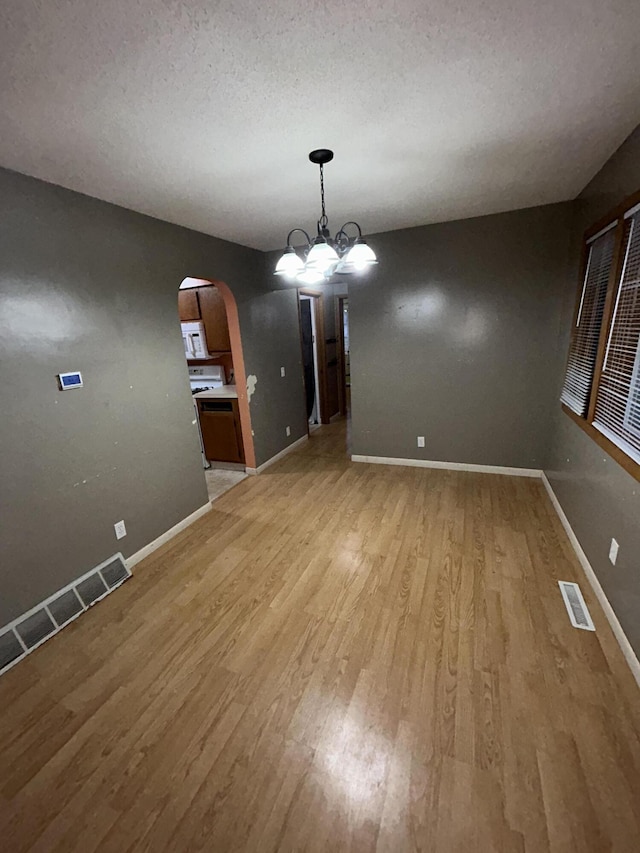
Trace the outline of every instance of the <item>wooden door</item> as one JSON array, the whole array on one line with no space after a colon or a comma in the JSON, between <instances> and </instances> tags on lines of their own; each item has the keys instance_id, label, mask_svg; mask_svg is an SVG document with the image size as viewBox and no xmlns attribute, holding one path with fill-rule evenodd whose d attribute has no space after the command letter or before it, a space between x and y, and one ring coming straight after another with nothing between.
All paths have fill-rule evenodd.
<instances>
[{"instance_id":1,"label":"wooden door","mask_svg":"<svg viewBox=\"0 0 640 853\"><path fill-rule=\"evenodd\" d=\"M204 324L207 345L209 353L220 352L229 352L231 348L226 309L223 298L219 290L214 285L198 288L198 298L200 307L201 317Z\"/></svg>"},{"instance_id":2,"label":"wooden door","mask_svg":"<svg viewBox=\"0 0 640 853\"><path fill-rule=\"evenodd\" d=\"M179 291L178 297L179 317L181 322L186 322L197 321L201 319L201 315L198 298L198 291L195 287L194 289L184 290Z\"/></svg>"},{"instance_id":3,"label":"wooden door","mask_svg":"<svg viewBox=\"0 0 640 853\"><path fill-rule=\"evenodd\" d=\"M317 351L319 368L321 423L326 424L330 423L331 417L339 412L337 340L334 327L334 295L323 294L320 298L314 300L315 304Z\"/></svg>"}]
</instances>

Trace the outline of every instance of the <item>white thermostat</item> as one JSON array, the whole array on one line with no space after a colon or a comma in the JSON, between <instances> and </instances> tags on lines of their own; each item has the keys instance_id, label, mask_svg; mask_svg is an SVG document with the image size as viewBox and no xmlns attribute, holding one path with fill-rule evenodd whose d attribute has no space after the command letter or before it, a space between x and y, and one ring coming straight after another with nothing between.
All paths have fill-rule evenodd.
<instances>
[{"instance_id":1,"label":"white thermostat","mask_svg":"<svg viewBox=\"0 0 640 853\"><path fill-rule=\"evenodd\" d=\"M80 372L69 372L67 373L62 373L58 375L59 384L61 390L68 390L74 388L78 388L83 386L82 376Z\"/></svg>"}]
</instances>

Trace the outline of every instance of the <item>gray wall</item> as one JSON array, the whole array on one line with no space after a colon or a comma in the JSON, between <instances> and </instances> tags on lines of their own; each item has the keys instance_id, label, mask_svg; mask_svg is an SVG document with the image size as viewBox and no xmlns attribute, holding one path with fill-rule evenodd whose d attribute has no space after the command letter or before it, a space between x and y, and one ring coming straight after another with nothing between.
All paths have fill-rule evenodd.
<instances>
[{"instance_id":1,"label":"gray wall","mask_svg":"<svg viewBox=\"0 0 640 853\"><path fill-rule=\"evenodd\" d=\"M351 345L352 437L354 454L534 468L542 468L550 434L549 416L555 391L548 379L555 362L559 308L566 275L571 204L559 204L514 212L375 235L369 240L380 262L363 282L349 281L349 304ZM424 450L417 448L417 435L427 438Z\"/></svg>"},{"instance_id":2,"label":"gray wall","mask_svg":"<svg viewBox=\"0 0 640 853\"><path fill-rule=\"evenodd\" d=\"M281 290L267 291L272 282L267 277L264 292L245 302L240 310L247 375L253 373L258 379L251 402L252 420L261 425L259 429L254 426L254 443L258 465L271 458L287 446L307 434L307 430L297 297L295 290ZM290 437L286 436L286 426L292 428ZM280 367L285 367L285 378L281 377Z\"/></svg>"},{"instance_id":3,"label":"gray wall","mask_svg":"<svg viewBox=\"0 0 640 853\"><path fill-rule=\"evenodd\" d=\"M0 627L119 549L129 556L206 502L207 498L177 312L177 289L184 276L224 279L232 289L238 302L247 373L259 377L251 409L258 465L305 432L304 407L299 368L300 350L295 294L269 293L264 284L264 257L258 252L178 227L8 171L0 170L0 377L2 392L0 431ZM57 391L56 373L81 369L85 383L83 390ZM129 535L117 543L112 524L124 518ZM285 424L292 425L292 438L285 437ZM280 365L292 366L281 380Z\"/></svg>"},{"instance_id":4,"label":"gray wall","mask_svg":"<svg viewBox=\"0 0 640 853\"><path fill-rule=\"evenodd\" d=\"M580 195L576 208L571 270L564 289L564 303L557 361L551 445L546 472L557 496L626 633L636 652L640 655L640 484L610 457L569 418L561 410L557 401L560 392L578 283L578 268L581 236L585 229L598 220L628 196L640 189L640 128L638 128L612 157ZM620 547L616 567L612 566L608 558L611 537L617 538Z\"/></svg>"}]
</instances>

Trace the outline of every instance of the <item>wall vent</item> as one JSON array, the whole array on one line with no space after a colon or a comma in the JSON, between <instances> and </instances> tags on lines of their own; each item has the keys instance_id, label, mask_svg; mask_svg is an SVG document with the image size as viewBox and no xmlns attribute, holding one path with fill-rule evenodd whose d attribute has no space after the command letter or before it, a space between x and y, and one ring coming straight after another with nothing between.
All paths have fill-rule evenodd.
<instances>
[{"instance_id":1,"label":"wall vent","mask_svg":"<svg viewBox=\"0 0 640 853\"><path fill-rule=\"evenodd\" d=\"M39 610L15 626L16 632L27 648L32 649L50 635L55 632L57 627L44 607Z\"/></svg>"},{"instance_id":2,"label":"wall vent","mask_svg":"<svg viewBox=\"0 0 640 853\"><path fill-rule=\"evenodd\" d=\"M124 564L120 559L116 558L110 562L100 570L102 577L106 583L110 590L116 587L126 580L129 576L128 570Z\"/></svg>"},{"instance_id":3,"label":"wall vent","mask_svg":"<svg viewBox=\"0 0 640 853\"><path fill-rule=\"evenodd\" d=\"M595 627L591 617L579 586L575 583L563 581L558 581L559 585L566 608L572 625L583 630L595 631Z\"/></svg>"},{"instance_id":4,"label":"wall vent","mask_svg":"<svg viewBox=\"0 0 640 853\"><path fill-rule=\"evenodd\" d=\"M12 629L0 635L0 671L7 667L25 654L25 649Z\"/></svg>"},{"instance_id":5,"label":"wall vent","mask_svg":"<svg viewBox=\"0 0 640 853\"><path fill-rule=\"evenodd\" d=\"M4 673L32 651L84 612L91 606L122 584L131 574L121 553L118 553L74 581L0 630L0 674Z\"/></svg>"},{"instance_id":6,"label":"wall vent","mask_svg":"<svg viewBox=\"0 0 640 853\"><path fill-rule=\"evenodd\" d=\"M79 595L85 607L89 607L101 598L108 590L99 572L96 572L78 584L75 588Z\"/></svg>"},{"instance_id":7,"label":"wall vent","mask_svg":"<svg viewBox=\"0 0 640 853\"><path fill-rule=\"evenodd\" d=\"M49 603L48 608L59 628L62 627L81 613L84 609L82 602L76 592L74 588L63 593Z\"/></svg>"}]
</instances>

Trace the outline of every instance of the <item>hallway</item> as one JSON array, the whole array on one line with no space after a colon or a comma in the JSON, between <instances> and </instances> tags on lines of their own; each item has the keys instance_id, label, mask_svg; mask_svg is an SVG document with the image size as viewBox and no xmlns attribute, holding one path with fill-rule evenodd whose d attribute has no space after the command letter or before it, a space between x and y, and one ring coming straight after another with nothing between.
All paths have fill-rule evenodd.
<instances>
[{"instance_id":1,"label":"hallway","mask_svg":"<svg viewBox=\"0 0 640 853\"><path fill-rule=\"evenodd\" d=\"M0 831L6 853L21 851L261 851L471 851L631 851L640 839L640 716L638 689L540 482L526 478L351 463L346 455L344 421L315 430L305 446L221 496L206 515L137 567L130 581L0 679ZM592 633L571 628L556 580L579 582L598 630Z\"/></svg>"}]
</instances>

